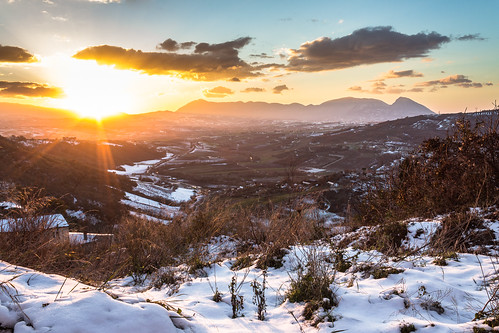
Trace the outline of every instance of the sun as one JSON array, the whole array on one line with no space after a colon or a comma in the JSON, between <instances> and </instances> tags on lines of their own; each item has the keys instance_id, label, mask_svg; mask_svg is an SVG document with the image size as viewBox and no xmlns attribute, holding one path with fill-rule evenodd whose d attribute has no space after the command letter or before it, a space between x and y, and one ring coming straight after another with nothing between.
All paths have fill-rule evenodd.
<instances>
[{"instance_id":1,"label":"sun","mask_svg":"<svg viewBox=\"0 0 499 333\"><path fill-rule=\"evenodd\" d=\"M95 62L72 59L64 66L65 70L59 73L62 88L64 89L65 97L61 99L57 103L59 107L73 111L83 118L92 118L98 120L122 113L133 113L136 104L134 98L134 93L130 85L133 78L128 77L129 74L124 71L117 70L109 66L99 66Z\"/></svg>"}]
</instances>

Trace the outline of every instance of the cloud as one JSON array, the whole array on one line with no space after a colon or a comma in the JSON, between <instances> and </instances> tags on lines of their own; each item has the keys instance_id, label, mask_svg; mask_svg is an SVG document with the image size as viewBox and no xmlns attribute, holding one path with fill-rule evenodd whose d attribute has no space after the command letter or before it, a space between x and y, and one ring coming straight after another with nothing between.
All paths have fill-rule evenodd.
<instances>
[{"instance_id":1,"label":"cloud","mask_svg":"<svg viewBox=\"0 0 499 333\"><path fill-rule=\"evenodd\" d=\"M437 80L428 81L424 82L418 84L418 86L430 87L434 87L433 91L439 89L437 88L442 88L453 85L465 88L482 88L485 84L471 81L467 76L463 75L456 74Z\"/></svg>"},{"instance_id":2,"label":"cloud","mask_svg":"<svg viewBox=\"0 0 499 333\"><path fill-rule=\"evenodd\" d=\"M241 82L241 80L239 78L235 77L232 78L227 81L234 82Z\"/></svg>"},{"instance_id":3,"label":"cloud","mask_svg":"<svg viewBox=\"0 0 499 333\"><path fill-rule=\"evenodd\" d=\"M89 2L96 2L106 4L115 3L119 3L122 1L120 0L86 0Z\"/></svg>"},{"instance_id":4,"label":"cloud","mask_svg":"<svg viewBox=\"0 0 499 333\"><path fill-rule=\"evenodd\" d=\"M258 54L250 54L250 57L256 58L269 59L274 58L274 56L270 55L269 55L266 53L262 53Z\"/></svg>"},{"instance_id":5,"label":"cloud","mask_svg":"<svg viewBox=\"0 0 499 333\"><path fill-rule=\"evenodd\" d=\"M200 43L196 45L194 52L197 53L210 53L222 55L235 56L239 55L237 50L247 45L253 39L250 37L242 37L235 40L227 42L215 44L204 43Z\"/></svg>"},{"instance_id":6,"label":"cloud","mask_svg":"<svg viewBox=\"0 0 499 333\"><path fill-rule=\"evenodd\" d=\"M436 32L426 33L421 32L414 35L408 35L394 31L391 26L385 27L371 27L359 29L346 36L334 39L327 37L322 37L310 42L303 43L298 50L290 50L291 55L288 59L288 70L311 72L342 69L362 65L389 62L400 62L405 59L426 57L431 50L440 48L443 44L451 41L451 37L443 36Z\"/></svg>"},{"instance_id":7,"label":"cloud","mask_svg":"<svg viewBox=\"0 0 499 333\"><path fill-rule=\"evenodd\" d=\"M289 90L289 88L285 85L278 85L273 88L273 93L276 94L280 94L285 90Z\"/></svg>"},{"instance_id":8,"label":"cloud","mask_svg":"<svg viewBox=\"0 0 499 333\"><path fill-rule=\"evenodd\" d=\"M487 86L493 86L493 83L492 82L488 82L484 84Z\"/></svg>"},{"instance_id":9,"label":"cloud","mask_svg":"<svg viewBox=\"0 0 499 333\"><path fill-rule=\"evenodd\" d=\"M396 71L391 70L383 76L383 78L388 79L398 78L405 77L423 77L423 74L421 73L415 72L414 70Z\"/></svg>"},{"instance_id":10,"label":"cloud","mask_svg":"<svg viewBox=\"0 0 499 333\"><path fill-rule=\"evenodd\" d=\"M403 85L388 86L383 80L376 80L371 85L371 89L365 89L360 86L353 86L348 88L348 90L356 92L364 93L377 94L401 94L405 92L423 92L424 90L423 88L419 88L405 89L405 86Z\"/></svg>"},{"instance_id":11,"label":"cloud","mask_svg":"<svg viewBox=\"0 0 499 333\"><path fill-rule=\"evenodd\" d=\"M114 65L116 69L135 70L152 75L173 75L181 78L202 81L228 80L236 77L240 79L262 75L259 71L262 66L254 67L239 58L238 50L246 45L251 41L251 37L244 37L232 41L216 44L200 43L196 45L194 51L190 53L158 52L145 52L138 50L121 48L121 47L105 45L89 47L76 53L73 57L78 59L93 60L102 65ZM172 41L166 40L165 47L172 49L176 46Z\"/></svg>"},{"instance_id":12,"label":"cloud","mask_svg":"<svg viewBox=\"0 0 499 333\"><path fill-rule=\"evenodd\" d=\"M161 43L157 46L157 49L164 50L171 52L177 51L181 49L189 49L197 43L192 41L188 42L184 42L180 43L170 38L168 38L168 39Z\"/></svg>"},{"instance_id":13,"label":"cloud","mask_svg":"<svg viewBox=\"0 0 499 333\"><path fill-rule=\"evenodd\" d=\"M62 89L57 87L51 87L45 84L41 84L32 82L20 82L0 81L0 96L13 97L19 98L28 97L40 97L59 98L64 96L64 93Z\"/></svg>"},{"instance_id":14,"label":"cloud","mask_svg":"<svg viewBox=\"0 0 499 333\"><path fill-rule=\"evenodd\" d=\"M234 92L234 91L226 87L221 86L217 86L217 87L210 89L204 89L203 91L203 95L208 98L222 98L235 93Z\"/></svg>"},{"instance_id":15,"label":"cloud","mask_svg":"<svg viewBox=\"0 0 499 333\"><path fill-rule=\"evenodd\" d=\"M364 90L361 86L351 86L353 87L349 87L348 90L358 92L369 92L368 90Z\"/></svg>"},{"instance_id":16,"label":"cloud","mask_svg":"<svg viewBox=\"0 0 499 333\"><path fill-rule=\"evenodd\" d=\"M38 62L34 56L24 49L19 47L13 46L4 46L0 45L0 62L26 63Z\"/></svg>"},{"instance_id":17,"label":"cloud","mask_svg":"<svg viewBox=\"0 0 499 333\"><path fill-rule=\"evenodd\" d=\"M258 92L265 92L265 89L264 88L252 87L248 87L241 91L241 92L245 93Z\"/></svg>"},{"instance_id":18,"label":"cloud","mask_svg":"<svg viewBox=\"0 0 499 333\"><path fill-rule=\"evenodd\" d=\"M480 34L468 34L456 38L456 40L460 41L464 41L477 40L482 41L486 39L482 37L481 38Z\"/></svg>"}]
</instances>

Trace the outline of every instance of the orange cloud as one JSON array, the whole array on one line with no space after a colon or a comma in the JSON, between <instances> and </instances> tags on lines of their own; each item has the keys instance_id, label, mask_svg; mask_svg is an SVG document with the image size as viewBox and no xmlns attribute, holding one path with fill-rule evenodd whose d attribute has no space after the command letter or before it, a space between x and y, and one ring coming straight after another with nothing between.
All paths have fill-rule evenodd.
<instances>
[{"instance_id":1,"label":"orange cloud","mask_svg":"<svg viewBox=\"0 0 499 333\"><path fill-rule=\"evenodd\" d=\"M64 93L62 89L57 87L51 87L45 84L42 84L30 82L20 82L0 81L0 96L13 97L17 98L32 97L39 97L60 98L64 96Z\"/></svg>"},{"instance_id":2,"label":"orange cloud","mask_svg":"<svg viewBox=\"0 0 499 333\"><path fill-rule=\"evenodd\" d=\"M256 92L265 92L265 89L256 87L248 87L241 91L241 92L245 93Z\"/></svg>"},{"instance_id":3,"label":"orange cloud","mask_svg":"<svg viewBox=\"0 0 499 333\"><path fill-rule=\"evenodd\" d=\"M89 47L76 53L73 57L78 59L93 60L102 65L114 65L116 69L135 70L152 75L170 75L192 80L203 81L229 80L234 78L238 79L259 76L259 71L262 67L254 67L239 58L238 49L250 43L251 37L244 37L232 41L216 44L200 43L196 45L194 51L190 53L158 52L145 52L138 50L121 48L121 47L105 45ZM167 40L161 44L161 48L174 51L179 44L172 40Z\"/></svg>"},{"instance_id":4,"label":"orange cloud","mask_svg":"<svg viewBox=\"0 0 499 333\"><path fill-rule=\"evenodd\" d=\"M395 71L391 70L383 76L386 79L391 79L405 77L423 77L423 74L421 73L416 72L413 70Z\"/></svg>"},{"instance_id":5,"label":"orange cloud","mask_svg":"<svg viewBox=\"0 0 499 333\"><path fill-rule=\"evenodd\" d=\"M222 98L235 93L234 92L234 91L226 87L221 86L217 86L217 87L210 89L204 89L203 91L203 95L208 98Z\"/></svg>"},{"instance_id":6,"label":"orange cloud","mask_svg":"<svg viewBox=\"0 0 499 333\"><path fill-rule=\"evenodd\" d=\"M38 62L34 56L24 49L19 47L13 46L4 46L0 45L0 62L24 63Z\"/></svg>"}]
</instances>

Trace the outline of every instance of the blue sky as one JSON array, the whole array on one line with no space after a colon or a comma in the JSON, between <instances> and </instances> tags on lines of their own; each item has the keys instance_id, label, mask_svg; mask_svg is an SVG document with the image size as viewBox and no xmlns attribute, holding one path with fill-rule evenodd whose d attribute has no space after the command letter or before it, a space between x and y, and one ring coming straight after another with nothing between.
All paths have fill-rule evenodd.
<instances>
[{"instance_id":1,"label":"blue sky","mask_svg":"<svg viewBox=\"0 0 499 333\"><path fill-rule=\"evenodd\" d=\"M390 103L400 96L410 97L438 112L453 112L489 108L498 95L499 73L497 56L499 49L499 26L496 17L499 12L499 1L233 1L185 1L123 0L119 2L75 0L0 0L0 45L22 48L37 61L15 62L0 58L0 97L0 101L70 108L96 108L100 104L118 109L98 112L141 112L157 110L174 110L191 100L202 98L220 101L253 100L288 103L318 104L331 99L349 96L381 99ZM194 48L169 50L156 48L163 41L206 43L214 47L245 37L251 37L250 41L236 46L229 44L224 52L232 52L235 63L250 68L236 80L229 81L229 75L202 74L203 80L193 74L200 69L187 54L204 56L211 61L219 55L216 51L197 52ZM88 48L103 45L148 53L148 59L167 61L162 52L179 59L189 58L189 63L180 67L163 66L161 73L141 66L143 54L132 54L137 60L126 64L123 57L130 58L130 53L114 60ZM345 54L345 64L340 66L341 44L361 43L373 44L373 61L367 53L351 64L347 60L357 58L355 44ZM95 96L95 104L84 105L85 96ZM84 56L74 57L81 50L88 50ZM391 41L398 36L404 40L398 44ZM360 52L368 53L370 49L365 46ZM400 48L395 55L390 48ZM53 93L52 88L58 88L58 94ZM287 88L276 91L279 85ZM429 44L420 45L421 40Z\"/></svg>"}]
</instances>

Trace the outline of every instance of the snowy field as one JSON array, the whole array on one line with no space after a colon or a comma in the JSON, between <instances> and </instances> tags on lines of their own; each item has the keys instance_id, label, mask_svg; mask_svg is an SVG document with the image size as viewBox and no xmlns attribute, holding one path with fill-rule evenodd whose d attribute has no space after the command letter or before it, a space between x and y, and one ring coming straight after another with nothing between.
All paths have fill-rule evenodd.
<instances>
[{"instance_id":1,"label":"snowy field","mask_svg":"<svg viewBox=\"0 0 499 333\"><path fill-rule=\"evenodd\" d=\"M15 327L14 332L235 332L400 332L400 326L414 325L416 332L471 332L474 326L486 327L482 322L473 320L476 313L482 309L488 300L488 295L497 281L497 257L469 254L458 254L457 258L447 259L444 266L436 265L435 258L416 254L402 259L389 258L376 251L363 251L348 247L343 254L353 265L344 272L335 271L332 266L335 250L329 243L292 247L284 257L282 268L268 268L265 289L266 309L265 320L258 321L252 282L263 283L263 271L257 268L254 262L245 268L234 268L236 241L228 237L221 237L206 245L206 254L202 259L213 263L191 275L186 266L166 267L146 278L144 283L135 286L131 277L111 281L100 290L57 275L48 275L0 262L0 327ZM292 279L296 279L298 267L307 267L310 258L314 258L335 278L330 286L339 302L329 310L319 309L311 321L303 317L304 303L290 303L286 296ZM439 220L429 221L409 221L409 235L405 242L408 248L422 248L439 224ZM238 295L243 297L243 307L236 318L232 318L231 294L228 287L234 277L240 287ZM163 275L173 276L179 282L174 285L157 284ZM217 289L221 295L219 302L212 300ZM345 239L349 233L344 233L335 240ZM374 270L388 273L375 275ZM490 226L499 224L495 220Z\"/></svg>"}]
</instances>

